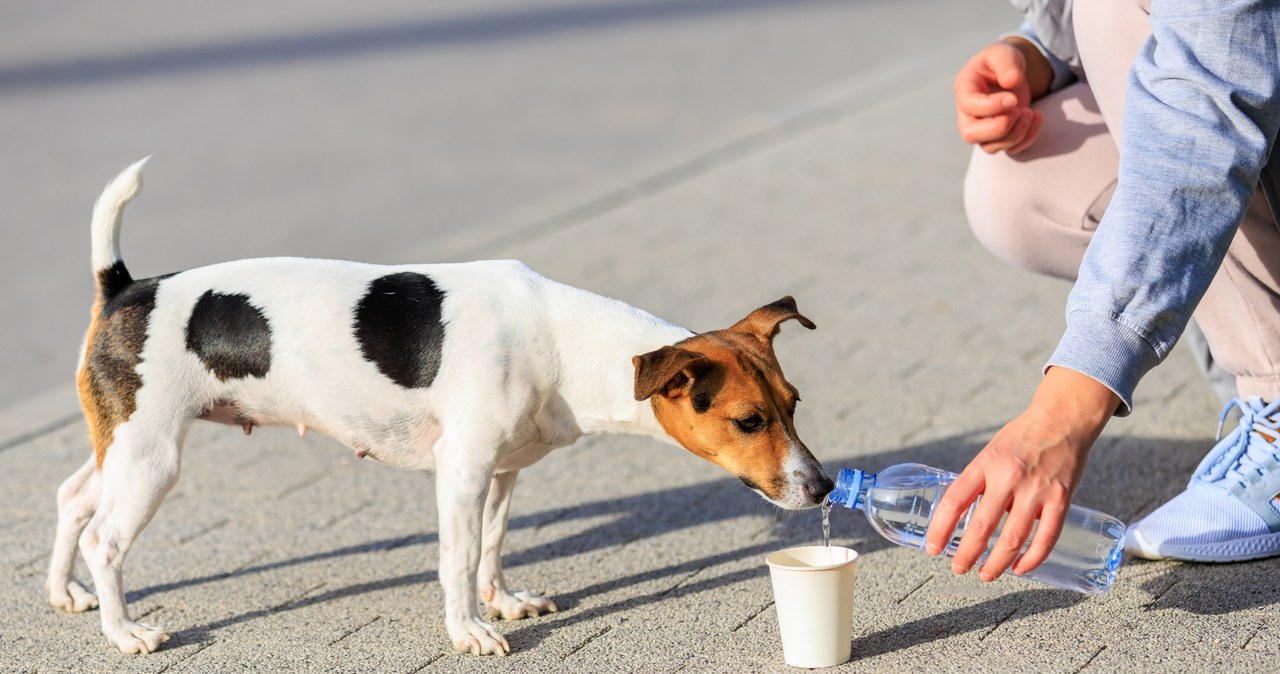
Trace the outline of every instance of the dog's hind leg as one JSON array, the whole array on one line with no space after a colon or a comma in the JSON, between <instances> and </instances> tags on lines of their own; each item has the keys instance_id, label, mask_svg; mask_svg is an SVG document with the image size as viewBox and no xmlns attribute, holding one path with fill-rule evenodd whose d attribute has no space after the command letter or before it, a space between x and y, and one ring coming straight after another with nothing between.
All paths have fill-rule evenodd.
<instances>
[{"instance_id":1,"label":"dog's hind leg","mask_svg":"<svg viewBox=\"0 0 1280 674\"><path fill-rule=\"evenodd\" d=\"M124 653L148 653L157 649L169 636L155 627L131 621L126 608L122 568L130 547L155 513L162 500L176 481L179 473L181 444L190 419L172 416L143 415L139 412L115 430L115 440L106 455L102 470L102 491L97 511L80 537L81 551L92 573L99 598L103 634Z\"/></svg>"},{"instance_id":2,"label":"dog's hind leg","mask_svg":"<svg viewBox=\"0 0 1280 674\"><path fill-rule=\"evenodd\" d=\"M98 605L98 599L72 576L74 568L77 540L97 508L101 487L101 474L97 469L96 458L91 456L85 464L64 481L57 491L58 520L46 585L50 602L56 608L70 612L81 612L90 610Z\"/></svg>"},{"instance_id":3,"label":"dog's hind leg","mask_svg":"<svg viewBox=\"0 0 1280 674\"><path fill-rule=\"evenodd\" d=\"M506 584L501 564L501 550L507 526L511 496L518 474L517 470L496 475L492 478L484 512L481 557L479 569L479 587L481 596L488 610L488 617L492 619L517 620L527 617L535 617L544 612L554 612L559 610L551 600L529 591L510 591Z\"/></svg>"}]
</instances>

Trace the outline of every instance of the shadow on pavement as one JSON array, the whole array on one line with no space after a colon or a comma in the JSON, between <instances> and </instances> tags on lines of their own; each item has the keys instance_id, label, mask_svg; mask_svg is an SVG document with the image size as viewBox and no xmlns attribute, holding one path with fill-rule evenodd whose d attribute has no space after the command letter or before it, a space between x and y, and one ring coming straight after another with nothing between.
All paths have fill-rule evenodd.
<instances>
[{"instance_id":1,"label":"shadow on pavement","mask_svg":"<svg viewBox=\"0 0 1280 674\"><path fill-rule=\"evenodd\" d=\"M733 478L723 479L514 517L510 529L540 528L554 522L614 516L596 527L503 556L505 569L594 551L705 524L726 521L766 507L776 521L759 543L601 582L555 598L563 610L571 610L587 598L648 581L676 577L683 579L649 593L520 628L508 636L523 642L540 642L549 630L625 610L675 593L696 594L766 575L763 564L685 583L701 570L765 554L779 548L815 542L820 530L815 510L800 516L770 508ZM1095 488L1090 505L1117 513L1129 512L1176 493L1205 450L1204 441L1128 438L1099 446L1091 459L1090 474L1136 476L1142 484L1104 491ZM1260 581L1280 573L1280 559L1262 562L1220 566L1182 566L1145 582L1141 589L1153 595L1152 608L1174 607L1198 613L1223 613L1280 602L1280 588ZM1013 614L1030 615L1071 605L1084 598L1056 590L1028 590L921 620L858 639L854 649L864 657L915 645L956 633L991 626ZM404 547L437 543L437 534L429 532L371 542L143 589L128 594L131 602L159 593L236 577ZM828 466L857 465L873 471L899 462L916 461L957 471L983 445L989 430L887 452L828 461ZM436 572L427 571L333 589L310 597L233 616L182 632L178 643L189 643L221 628L281 612L378 591L435 581ZM893 546L873 532L860 514L841 513L833 516L833 538L853 539L863 554ZM1176 593L1178 584L1193 584L1213 591ZM1233 593L1222 588L1239 587L1241 575L1260 579ZM852 527L853 537L842 535Z\"/></svg>"},{"instance_id":2,"label":"shadow on pavement","mask_svg":"<svg viewBox=\"0 0 1280 674\"><path fill-rule=\"evenodd\" d=\"M995 627L1015 619L1067 608L1085 600L1087 596L1063 590L1037 589L1020 591L976 604L940 613L854 639L852 646L855 661L925 644L959 634Z\"/></svg>"}]
</instances>

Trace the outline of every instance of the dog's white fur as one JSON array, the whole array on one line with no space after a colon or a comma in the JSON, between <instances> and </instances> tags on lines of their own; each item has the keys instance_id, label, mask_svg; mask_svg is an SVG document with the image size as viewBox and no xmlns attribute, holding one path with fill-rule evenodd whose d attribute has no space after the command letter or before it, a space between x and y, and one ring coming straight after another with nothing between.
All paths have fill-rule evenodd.
<instances>
[{"instance_id":1,"label":"dog's white fur","mask_svg":"<svg viewBox=\"0 0 1280 674\"><path fill-rule=\"evenodd\" d=\"M138 369L143 385L137 390L136 411L117 427L99 473L92 458L63 484L58 492L59 520L47 585L53 605L71 611L89 610L100 600L103 633L124 653L153 652L167 637L162 630L129 620L121 575L128 550L179 476L181 446L191 420L202 417L231 422L225 401L237 401L235 423L311 427L362 451L362 455L398 467L435 470L441 541L440 580L444 587L447 631L457 648L479 654L507 652L507 641L479 615L475 600L477 588L493 614L514 619L556 609L551 600L507 587L499 557L516 472L588 432L629 432L674 443L655 418L649 402L634 400L632 357L690 337L693 333L625 304L546 279L516 261L388 267L340 261L276 258L233 261L187 271L159 282ZM410 389L396 385L363 358L352 329L352 309L374 280L396 270L426 273L444 293L442 313L447 330L438 375L429 389ZM270 323L272 363L267 375L219 381L185 345L184 330L198 297L207 291L245 294ZM129 167L108 185L95 206L92 228L94 270L99 272L118 262L121 211L140 190L142 161ZM76 538L96 583L97 599L72 577ZM813 506L799 479L791 477L779 505L793 508ZM812 457L794 446L786 475L812 475Z\"/></svg>"}]
</instances>

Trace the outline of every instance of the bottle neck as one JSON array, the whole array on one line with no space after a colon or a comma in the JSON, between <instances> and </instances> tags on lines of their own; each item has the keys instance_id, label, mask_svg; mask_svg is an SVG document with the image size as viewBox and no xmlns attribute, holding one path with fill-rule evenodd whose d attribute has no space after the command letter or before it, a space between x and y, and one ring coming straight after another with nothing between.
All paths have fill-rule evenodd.
<instances>
[{"instance_id":1,"label":"bottle neck","mask_svg":"<svg viewBox=\"0 0 1280 674\"><path fill-rule=\"evenodd\" d=\"M863 471L852 469L842 469L839 474L834 488L828 497L833 504L838 504L850 509L863 509L867 501L867 492L875 483L875 474L867 474Z\"/></svg>"}]
</instances>

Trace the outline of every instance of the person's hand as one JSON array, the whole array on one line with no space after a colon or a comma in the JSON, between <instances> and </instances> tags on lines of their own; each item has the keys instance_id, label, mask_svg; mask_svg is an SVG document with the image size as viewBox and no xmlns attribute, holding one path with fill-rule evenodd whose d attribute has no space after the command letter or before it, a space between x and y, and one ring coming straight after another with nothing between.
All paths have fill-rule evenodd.
<instances>
[{"instance_id":1,"label":"person's hand","mask_svg":"<svg viewBox=\"0 0 1280 674\"><path fill-rule=\"evenodd\" d=\"M996 579L1015 562L1014 573L1022 574L1035 568L1051 553L1084 468L1088 452L1120 402L1115 394L1094 379L1059 366L1048 370L1027 410L1003 427L958 477L935 506L926 538L926 552L939 555L951 540L957 523L978 497L982 497L969 520L951 565L955 574L967 573L988 547L991 535L999 528L1000 534L979 572L983 582ZM1035 536L1025 553L1018 557L1035 526Z\"/></svg>"},{"instance_id":2,"label":"person's hand","mask_svg":"<svg viewBox=\"0 0 1280 674\"><path fill-rule=\"evenodd\" d=\"M1021 153L1037 139L1043 120L1043 113L1030 107L1032 101L1046 92L1053 73L1043 55L1024 39L1014 37L987 46L972 57L959 71L954 82L958 129L965 142L977 145L989 154L1003 151L1011 155Z\"/></svg>"}]
</instances>

